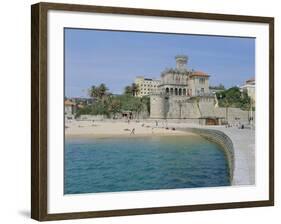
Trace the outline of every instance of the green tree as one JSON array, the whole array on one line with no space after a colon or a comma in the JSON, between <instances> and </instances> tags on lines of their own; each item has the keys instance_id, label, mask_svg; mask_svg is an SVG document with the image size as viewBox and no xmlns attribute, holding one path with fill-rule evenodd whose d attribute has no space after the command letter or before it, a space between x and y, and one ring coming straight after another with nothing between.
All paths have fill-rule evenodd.
<instances>
[{"instance_id":1,"label":"green tree","mask_svg":"<svg viewBox=\"0 0 281 224\"><path fill-rule=\"evenodd\" d=\"M81 116L82 115L88 115L92 113L92 107L88 105L86 106L85 106L82 108L78 108L75 115L76 118Z\"/></svg>"},{"instance_id":2,"label":"green tree","mask_svg":"<svg viewBox=\"0 0 281 224\"><path fill-rule=\"evenodd\" d=\"M124 94L127 95L133 95L132 89L131 86L126 86L124 89Z\"/></svg>"},{"instance_id":3,"label":"green tree","mask_svg":"<svg viewBox=\"0 0 281 224\"><path fill-rule=\"evenodd\" d=\"M142 110L143 112L144 106L144 105L141 99L142 98L136 98L139 100L135 100L134 104L133 105L133 112L134 110L137 114L137 118L139 118L139 115Z\"/></svg>"},{"instance_id":4,"label":"green tree","mask_svg":"<svg viewBox=\"0 0 281 224\"><path fill-rule=\"evenodd\" d=\"M137 96L137 95L139 92L139 88L137 84L133 83L132 84L131 89L132 87L132 92L133 96Z\"/></svg>"},{"instance_id":5,"label":"green tree","mask_svg":"<svg viewBox=\"0 0 281 224\"><path fill-rule=\"evenodd\" d=\"M218 86L212 86L208 87L211 89L220 90L225 90L225 88L223 84L219 84Z\"/></svg>"},{"instance_id":6,"label":"green tree","mask_svg":"<svg viewBox=\"0 0 281 224\"><path fill-rule=\"evenodd\" d=\"M100 84L97 88L94 84L90 89L89 92L89 96L93 98L94 99L99 101L104 99L104 98L110 94L110 93L106 92L108 91L108 89L105 84L101 83L103 84Z\"/></svg>"},{"instance_id":7,"label":"green tree","mask_svg":"<svg viewBox=\"0 0 281 224\"><path fill-rule=\"evenodd\" d=\"M219 102L219 106L224 107L234 107L239 108L247 111L250 106L250 98L247 93L243 92L242 93L238 87L232 87L232 88L216 93L217 98Z\"/></svg>"},{"instance_id":8,"label":"green tree","mask_svg":"<svg viewBox=\"0 0 281 224\"><path fill-rule=\"evenodd\" d=\"M137 95L139 92L139 88L137 84L133 83L129 86L126 86L124 89L124 94L126 95L137 96Z\"/></svg>"},{"instance_id":9,"label":"green tree","mask_svg":"<svg viewBox=\"0 0 281 224\"><path fill-rule=\"evenodd\" d=\"M146 112L150 113L150 97L134 97L138 94L139 89L137 85L133 83L131 86L127 86L124 90L124 94L122 95L115 96L108 92L108 89L104 83L98 86L92 86L89 90L89 96L94 99L94 103L90 105L86 105L82 108L78 108L77 113L77 117L83 114L96 115L105 115L109 117L112 115L115 119L117 114L123 111L131 111L136 113L138 117L141 112Z\"/></svg>"},{"instance_id":10,"label":"green tree","mask_svg":"<svg viewBox=\"0 0 281 224\"><path fill-rule=\"evenodd\" d=\"M90 87L92 88L89 89L89 93L88 94L91 98L95 99L99 97L99 91L98 87L97 87L94 85Z\"/></svg>"},{"instance_id":11,"label":"green tree","mask_svg":"<svg viewBox=\"0 0 281 224\"><path fill-rule=\"evenodd\" d=\"M116 114L120 112L121 112L121 101L117 98L111 98L109 104L108 108L109 112L113 114L113 118L116 118Z\"/></svg>"},{"instance_id":12,"label":"green tree","mask_svg":"<svg viewBox=\"0 0 281 224\"><path fill-rule=\"evenodd\" d=\"M108 89L105 84L102 83L98 88L99 92L99 96L101 100L102 99L110 93L106 92L108 91Z\"/></svg>"},{"instance_id":13,"label":"green tree","mask_svg":"<svg viewBox=\"0 0 281 224\"><path fill-rule=\"evenodd\" d=\"M144 109L145 107L147 111L150 115L150 97L148 96L144 96L140 99L142 99L142 102L144 106Z\"/></svg>"}]
</instances>

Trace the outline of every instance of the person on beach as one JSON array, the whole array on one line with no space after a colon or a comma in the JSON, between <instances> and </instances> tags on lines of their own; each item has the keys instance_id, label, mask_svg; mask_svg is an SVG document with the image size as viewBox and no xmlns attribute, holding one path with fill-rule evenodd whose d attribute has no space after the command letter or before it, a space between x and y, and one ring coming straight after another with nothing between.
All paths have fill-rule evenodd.
<instances>
[{"instance_id":1,"label":"person on beach","mask_svg":"<svg viewBox=\"0 0 281 224\"><path fill-rule=\"evenodd\" d=\"M131 136L132 134L135 135L135 128L133 128L130 134Z\"/></svg>"}]
</instances>

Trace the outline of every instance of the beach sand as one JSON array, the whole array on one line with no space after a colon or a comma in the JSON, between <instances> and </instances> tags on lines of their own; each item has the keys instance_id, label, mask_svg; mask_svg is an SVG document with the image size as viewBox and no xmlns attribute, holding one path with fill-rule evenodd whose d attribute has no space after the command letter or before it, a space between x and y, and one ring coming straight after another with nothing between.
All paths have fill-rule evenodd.
<instances>
[{"instance_id":1,"label":"beach sand","mask_svg":"<svg viewBox=\"0 0 281 224\"><path fill-rule=\"evenodd\" d=\"M126 121L117 120L95 121L96 122L90 121L78 121L74 120L65 124L65 138L79 137L96 138L119 137L132 137L155 136L162 136L185 135L194 135L194 134L178 130L172 130L172 125L168 130L164 124L156 126L156 123L152 122L152 123L141 122L131 121L129 123ZM131 133L133 129L134 129L134 133Z\"/></svg>"}]
</instances>

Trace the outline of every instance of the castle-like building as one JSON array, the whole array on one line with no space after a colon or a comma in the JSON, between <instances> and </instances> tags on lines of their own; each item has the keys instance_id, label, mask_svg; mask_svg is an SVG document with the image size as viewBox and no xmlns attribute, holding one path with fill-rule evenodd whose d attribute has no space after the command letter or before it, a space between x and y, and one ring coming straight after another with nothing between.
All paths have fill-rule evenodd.
<instances>
[{"instance_id":1,"label":"castle-like building","mask_svg":"<svg viewBox=\"0 0 281 224\"><path fill-rule=\"evenodd\" d=\"M185 122L188 122L207 125L213 125L222 124L226 122L235 123L240 122L247 123L249 118L249 113L238 108L227 108L219 107L215 94L209 89L209 81L210 75L200 71L196 71L192 69L188 68L188 57L184 55L179 55L175 57L176 61L176 67L164 70L161 75L161 80L151 79L147 79L143 77L137 77L135 82L139 87L139 96L148 95L150 96L150 118L155 119L180 119Z\"/></svg>"},{"instance_id":2,"label":"castle-like building","mask_svg":"<svg viewBox=\"0 0 281 224\"><path fill-rule=\"evenodd\" d=\"M203 72L193 70L188 68L188 57L184 55L179 55L175 57L176 61L176 68L172 68L164 70L161 75L161 81L156 91L150 94L150 100L151 104L150 109L150 118L160 118L167 119L165 118L190 119L197 119L203 117L198 106L199 102L208 108L210 105L212 109L215 104L215 97L210 93L209 86L209 75Z\"/></svg>"},{"instance_id":3,"label":"castle-like building","mask_svg":"<svg viewBox=\"0 0 281 224\"><path fill-rule=\"evenodd\" d=\"M164 93L168 95L183 96L190 96L188 97L196 96L200 96L204 95L209 94L209 75L203 72L191 70L187 68L188 57L184 55L179 55L175 57L176 61L176 68L167 69L161 73L161 83L158 87L158 93Z\"/></svg>"}]
</instances>

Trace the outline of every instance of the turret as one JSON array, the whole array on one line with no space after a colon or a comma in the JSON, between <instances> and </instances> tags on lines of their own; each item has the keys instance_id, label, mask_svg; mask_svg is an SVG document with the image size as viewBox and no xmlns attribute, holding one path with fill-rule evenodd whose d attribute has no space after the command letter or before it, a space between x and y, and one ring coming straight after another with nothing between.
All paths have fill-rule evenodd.
<instances>
[{"instance_id":1,"label":"turret","mask_svg":"<svg viewBox=\"0 0 281 224\"><path fill-rule=\"evenodd\" d=\"M176 59L176 66L177 70L182 71L186 71L187 69L187 67L188 57L184 55L178 55L174 58Z\"/></svg>"},{"instance_id":2,"label":"turret","mask_svg":"<svg viewBox=\"0 0 281 224\"><path fill-rule=\"evenodd\" d=\"M150 97L150 118L154 118L158 119L165 118L165 97L161 94L151 94Z\"/></svg>"}]
</instances>

